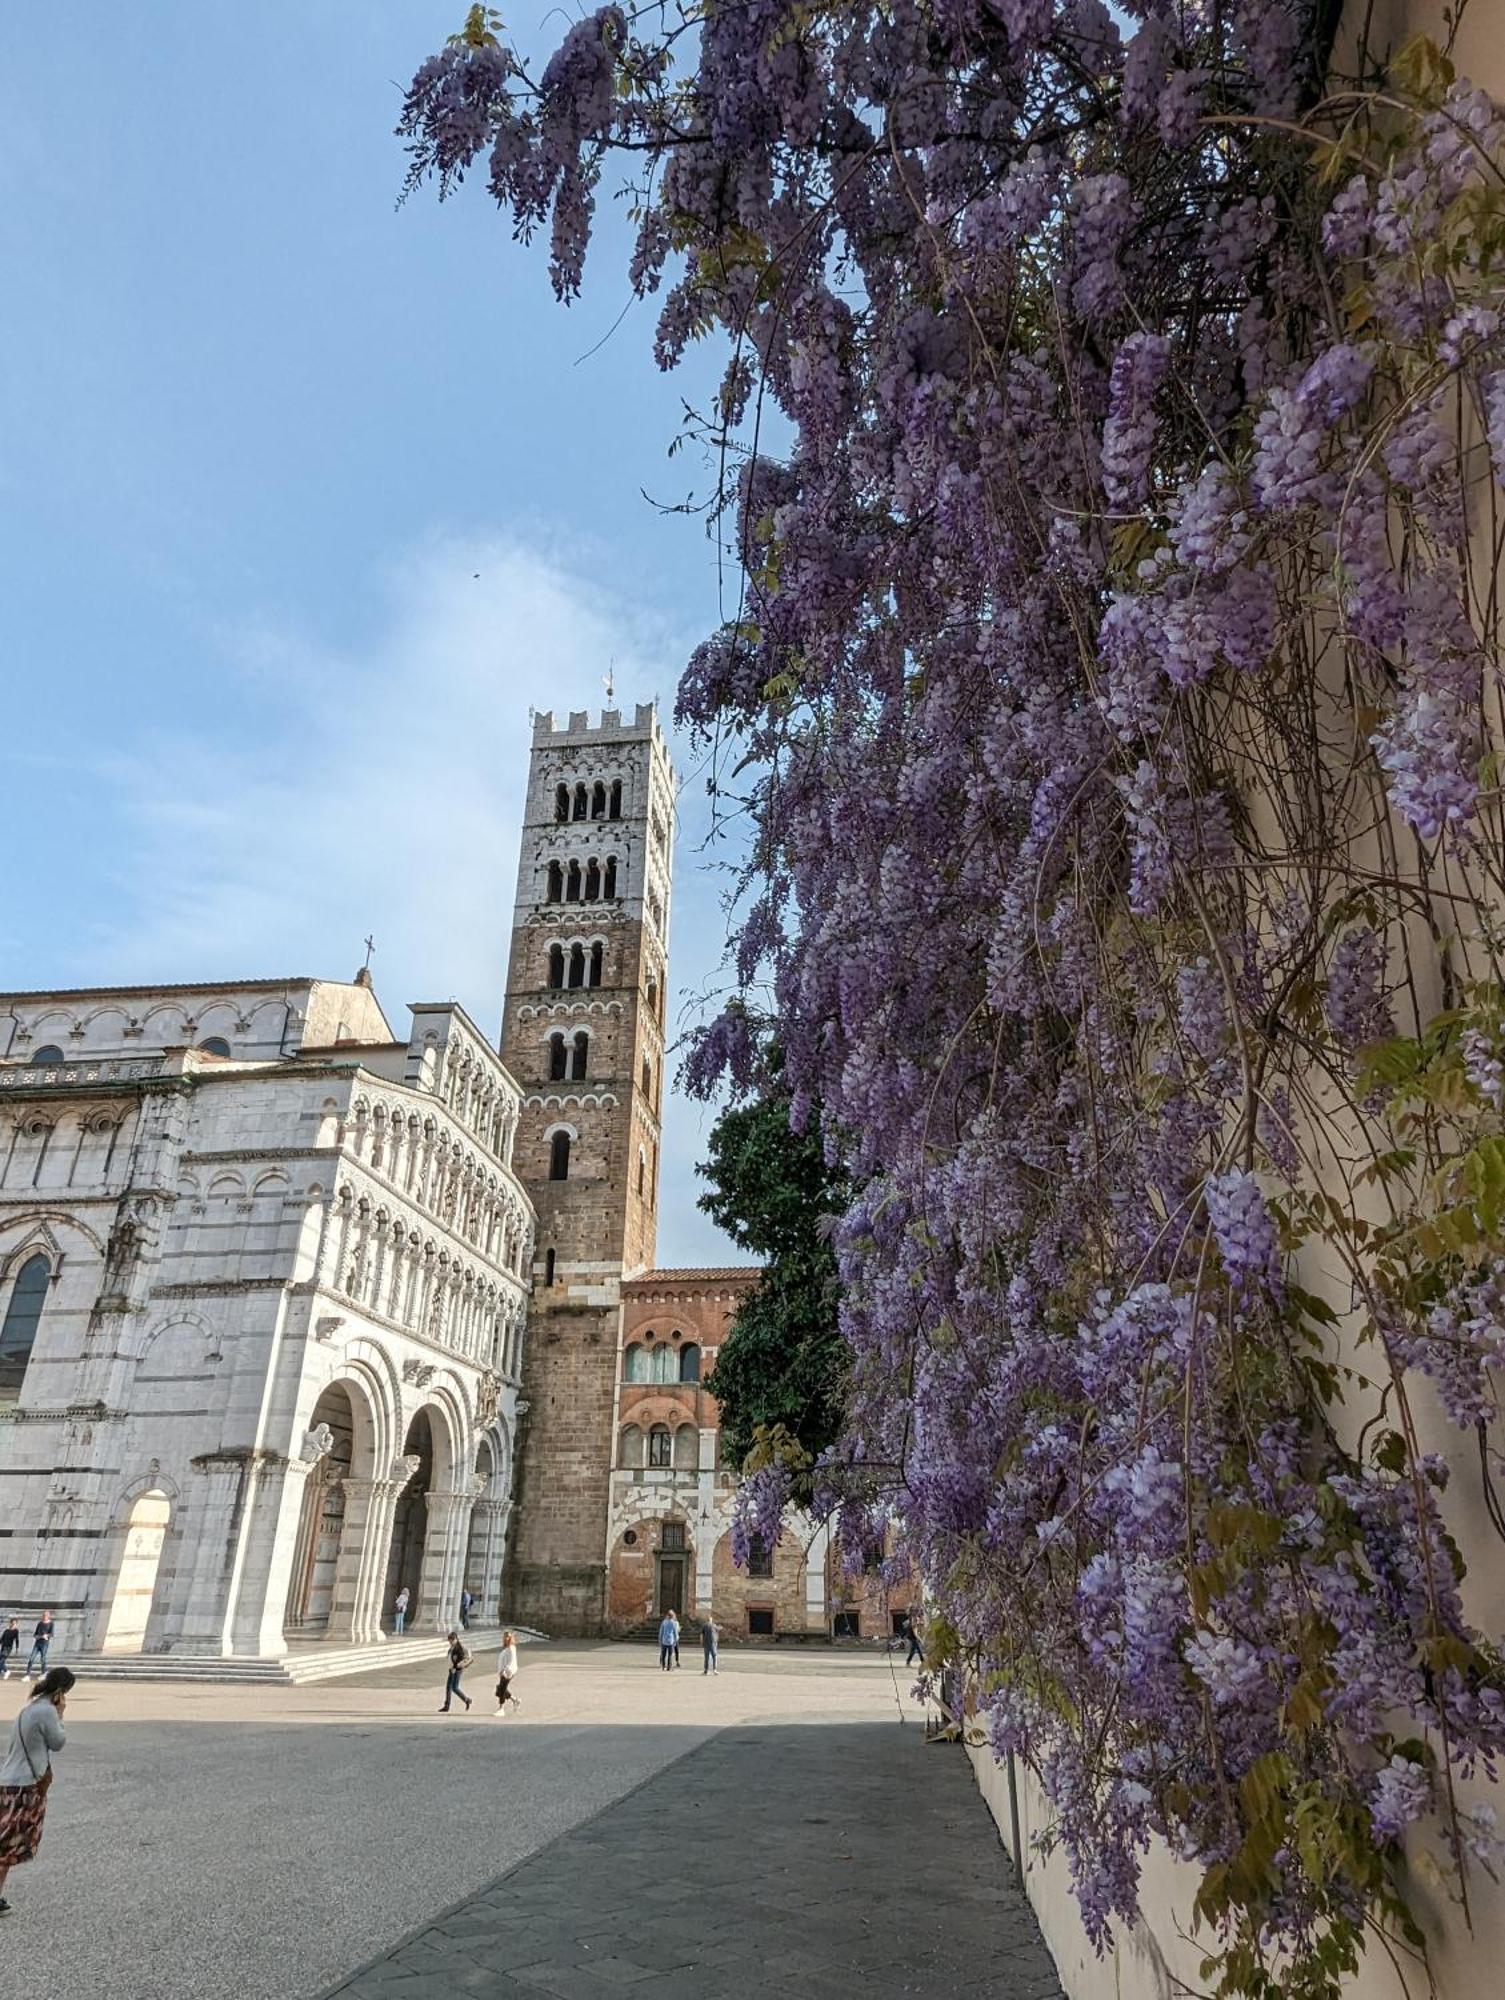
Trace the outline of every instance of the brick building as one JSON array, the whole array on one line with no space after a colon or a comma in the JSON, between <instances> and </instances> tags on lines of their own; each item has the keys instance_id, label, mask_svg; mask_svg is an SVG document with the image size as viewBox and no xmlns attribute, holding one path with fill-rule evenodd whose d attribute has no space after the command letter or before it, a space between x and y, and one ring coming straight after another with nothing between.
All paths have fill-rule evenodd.
<instances>
[{"instance_id":1,"label":"brick building","mask_svg":"<svg viewBox=\"0 0 1505 2000\"><path fill-rule=\"evenodd\" d=\"M876 1635L890 1626L893 1608L875 1587L853 1589L840 1575L824 1531L792 1518L778 1546L744 1574L731 1561L729 1534L735 1478L719 1464L719 1419L709 1382L717 1349L757 1271L654 1269L676 779L653 707L641 704L628 722L618 712L535 718L505 1008L501 1056L523 1092L515 1160L538 1216L506 1601L511 1617L556 1633L626 1632L654 1621L670 1605L686 1617L712 1609L729 1637Z\"/></svg>"}]
</instances>

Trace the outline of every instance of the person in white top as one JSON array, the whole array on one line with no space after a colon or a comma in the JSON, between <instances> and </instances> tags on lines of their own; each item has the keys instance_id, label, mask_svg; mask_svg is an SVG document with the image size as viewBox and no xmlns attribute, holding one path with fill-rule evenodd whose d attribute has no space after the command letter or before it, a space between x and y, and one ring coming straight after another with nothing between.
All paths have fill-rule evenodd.
<instances>
[{"instance_id":1,"label":"person in white top","mask_svg":"<svg viewBox=\"0 0 1505 2000\"><path fill-rule=\"evenodd\" d=\"M498 1718L505 1715L509 1705L515 1709L519 1706L518 1696L511 1691L518 1673L519 1664L515 1633L508 1629L503 1636L503 1645L498 1658L498 1679L496 1693Z\"/></svg>"},{"instance_id":2,"label":"person in white top","mask_svg":"<svg viewBox=\"0 0 1505 2000\"><path fill-rule=\"evenodd\" d=\"M33 1859L40 1845L48 1793L53 1777L52 1756L66 1744L63 1717L68 1692L75 1684L75 1675L65 1667L52 1668L39 1680L17 1718L8 1752L0 1768L0 1891L4 1888L10 1868ZM9 1912L10 1905L0 1894L0 1916Z\"/></svg>"}]
</instances>

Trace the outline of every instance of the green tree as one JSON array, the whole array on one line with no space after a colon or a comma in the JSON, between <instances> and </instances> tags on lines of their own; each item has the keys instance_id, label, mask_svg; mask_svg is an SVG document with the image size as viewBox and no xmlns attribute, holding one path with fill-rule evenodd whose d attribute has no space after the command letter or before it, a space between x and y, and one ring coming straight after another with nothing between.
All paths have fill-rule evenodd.
<instances>
[{"instance_id":1,"label":"green tree","mask_svg":"<svg viewBox=\"0 0 1505 2000\"><path fill-rule=\"evenodd\" d=\"M723 1450L730 1464L745 1469L777 1455L791 1464L798 1487L816 1455L834 1440L840 1425L847 1377L847 1351L837 1326L837 1265L827 1237L827 1219L841 1212L847 1201L847 1180L826 1163L818 1119L813 1115L803 1133L790 1131L788 1098L776 1093L722 1111L711 1131L708 1158L698 1171L711 1184L698 1203L741 1247L765 1259L762 1279L737 1315L716 1359L713 1385L721 1414Z\"/></svg>"}]
</instances>

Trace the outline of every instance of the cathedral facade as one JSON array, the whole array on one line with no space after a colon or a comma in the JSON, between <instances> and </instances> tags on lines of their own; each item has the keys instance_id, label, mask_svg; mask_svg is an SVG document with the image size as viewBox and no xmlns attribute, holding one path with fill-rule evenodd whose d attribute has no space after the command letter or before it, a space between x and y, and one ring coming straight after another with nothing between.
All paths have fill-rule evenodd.
<instances>
[{"instance_id":1,"label":"cathedral facade","mask_svg":"<svg viewBox=\"0 0 1505 2000\"><path fill-rule=\"evenodd\" d=\"M53 1609L64 1655L147 1652L275 1659L300 1640L360 1646L378 1639L406 1585L415 1625L431 1630L451 1619L465 1581L494 1615L505 1555L534 1217L512 1162L520 1095L485 1038L456 1005L416 1006L407 1038L394 1035L364 974L351 983L314 980L0 996L0 1603L9 1615Z\"/></svg>"}]
</instances>

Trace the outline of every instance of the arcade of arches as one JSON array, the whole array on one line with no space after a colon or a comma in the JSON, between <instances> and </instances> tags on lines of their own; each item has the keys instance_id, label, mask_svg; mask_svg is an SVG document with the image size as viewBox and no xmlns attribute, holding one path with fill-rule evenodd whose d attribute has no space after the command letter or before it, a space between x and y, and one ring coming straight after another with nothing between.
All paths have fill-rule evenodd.
<instances>
[{"instance_id":1,"label":"arcade of arches","mask_svg":"<svg viewBox=\"0 0 1505 2000\"><path fill-rule=\"evenodd\" d=\"M295 1643L329 1638L362 1645L393 1628L395 1599L404 1586L409 1592L407 1628L415 1633L445 1630L456 1621L461 1590L468 1586L477 1599L476 1617L485 1622L498 1616L510 1476L504 1439L489 1431L480 1436L471 1464L457 1463L450 1417L439 1403L423 1404L407 1421L400 1452L381 1467L376 1453L377 1426L360 1384L340 1379L324 1389L315 1404L308 1436L308 1470L301 1503L285 1613L285 1635Z\"/></svg>"}]
</instances>

